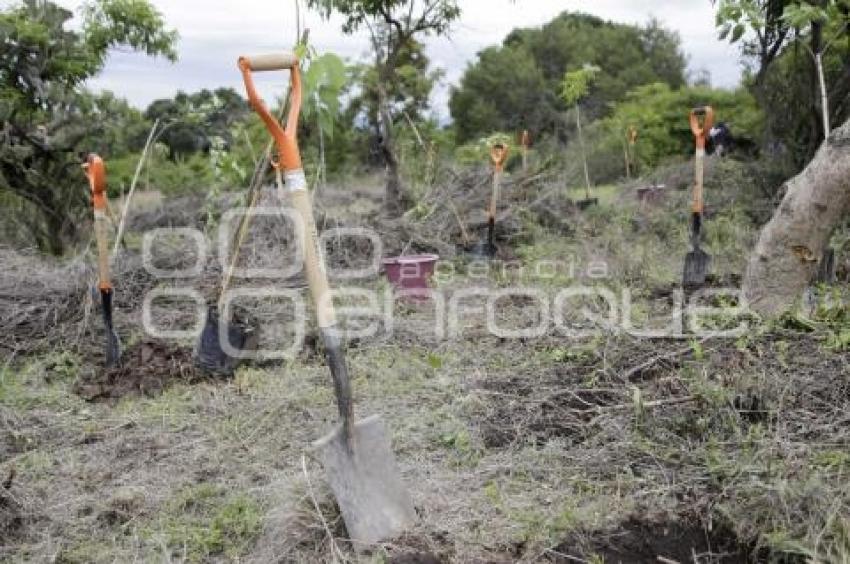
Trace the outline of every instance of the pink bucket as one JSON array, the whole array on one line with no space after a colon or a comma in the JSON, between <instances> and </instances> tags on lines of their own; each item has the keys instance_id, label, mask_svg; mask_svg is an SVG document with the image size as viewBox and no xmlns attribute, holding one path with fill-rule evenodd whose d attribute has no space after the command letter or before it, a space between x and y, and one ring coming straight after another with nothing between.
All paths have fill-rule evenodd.
<instances>
[{"instance_id":1,"label":"pink bucket","mask_svg":"<svg viewBox=\"0 0 850 564\"><path fill-rule=\"evenodd\" d=\"M429 288L429 280L434 273L436 264L439 259L439 255L429 254L387 258L382 261L388 280L398 288L406 290L423 290Z\"/></svg>"}]
</instances>

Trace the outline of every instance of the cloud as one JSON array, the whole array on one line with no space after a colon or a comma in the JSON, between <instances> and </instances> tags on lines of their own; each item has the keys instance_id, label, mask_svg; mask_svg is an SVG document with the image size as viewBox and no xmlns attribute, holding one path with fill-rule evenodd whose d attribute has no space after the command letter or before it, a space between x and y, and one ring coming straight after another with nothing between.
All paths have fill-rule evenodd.
<instances>
[{"instance_id":1,"label":"cloud","mask_svg":"<svg viewBox=\"0 0 850 564\"><path fill-rule=\"evenodd\" d=\"M178 90L191 91L206 87L231 86L241 91L242 86L235 62L239 55L285 49L295 42L294 0L153 0L170 25L180 31L180 61L174 65L137 54L117 53L112 55L103 73L91 82L90 87L109 89L140 107L159 97L168 97ZM644 23L655 15L666 26L679 32L692 70L709 70L716 85L731 87L739 82L741 74L737 49L717 39L712 4L706 0L644 0L639 3L623 0L460 0L464 15L448 37L430 37L426 43L432 62L446 71L446 82L434 94L435 109L445 117L448 85L458 80L465 68L484 47L499 43L514 27L538 27L565 10L582 11L623 23ZM352 59L364 59L369 46L365 33L349 36L341 34L339 18L324 22L316 13L307 13L304 19L310 30L311 43L321 52L332 51ZM269 99L282 91L284 78L278 75L257 77L261 93ZM78 7L82 0L60 0L61 4L71 8Z\"/></svg>"}]
</instances>

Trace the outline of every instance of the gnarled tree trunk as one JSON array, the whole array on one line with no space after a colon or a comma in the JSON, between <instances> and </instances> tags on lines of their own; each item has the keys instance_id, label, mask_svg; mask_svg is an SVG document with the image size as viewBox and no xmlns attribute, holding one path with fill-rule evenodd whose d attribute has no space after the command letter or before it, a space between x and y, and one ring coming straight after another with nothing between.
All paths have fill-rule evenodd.
<instances>
[{"instance_id":1,"label":"gnarled tree trunk","mask_svg":"<svg viewBox=\"0 0 850 564\"><path fill-rule=\"evenodd\" d=\"M787 183L786 195L770 222L763 229L755 249L750 258L744 281L744 291L751 308L762 315L777 315L793 305L811 283L817 271L819 262L834 230L844 216L850 212L850 120L830 136L804 171Z\"/></svg>"}]
</instances>

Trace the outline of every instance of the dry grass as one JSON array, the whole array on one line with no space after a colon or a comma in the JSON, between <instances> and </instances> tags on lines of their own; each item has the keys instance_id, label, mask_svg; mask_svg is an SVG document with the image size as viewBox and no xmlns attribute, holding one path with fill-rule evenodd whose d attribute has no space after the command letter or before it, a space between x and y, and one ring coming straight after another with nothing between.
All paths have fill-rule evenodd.
<instances>
[{"instance_id":1,"label":"dry grass","mask_svg":"<svg viewBox=\"0 0 850 564\"><path fill-rule=\"evenodd\" d=\"M176 382L153 397L128 397L115 403L88 403L73 394L74 381L97 367L75 338L86 316L82 307L89 269L81 259L58 267L12 253L2 282L7 312L18 308L26 322L12 327L21 347L47 337L40 347L22 348L0 380L0 482L0 559L21 562L206 561L291 562L348 561L414 562L411 553L453 562L616 561L626 551L656 550L656 555L677 558L676 548L657 537L644 548L633 541L664 529L699 547L698 562L779 560L845 562L850 558L850 496L845 488L850 471L850 345L842 346L847 313L836 304L812 320L789 319L759 326L737 340L641 339L608 329L589 339L570 339L553 332L534 340L501 339L488 334L482 311L465 313L460 337L440 340L425 330L435 315L428 305L398 304L395 332L356 343L349 351L358 414L382 413L393 432L394 449L422 520L415 530L364 555L352 550L318 463L311 458L308 444L332 426L336 416L327 369L311 350L284 364L241 367L232 381ZM568 206L540 205L559 190L553 179L522 187L521 179L510 185L512 232L529 238L505 249L516 263L484 280L471 278L460 260L452 260L461 274L439 285L448 294L472 285L534 284L548 293L588 278L585 266L598 259L609 263L608 277L596 282L615 291L632 287L641 322L664 313L684 255L684 194L674 191L664 206L639 212L630 192L580 216ZM463 237L456 217L437 190L424 199L423 215L388 225L375 216L376 205L356 207L323 195L323 225L373 223L385 230L391 251L454 249ZM709 231L720 277L738 275L753 227L731 207L719 209ZM117 269L135 300L119 307L119 327L125 335L137 331L138 297L152 285L129 259ZM526 300L500 301L499 321L517 326L535 321L535 307ZM564 261L569 255L580 267L540 281L520 267L542 259ZM488 189L480 174L466 181L461 215L468 218ZM272 225L260 223L252 235L257 251L282 244ZM357 260L363 249L343 248L336 257L341 265ZM219 271L211 265L198 285L212 291ZM64 313L50 320L32 304L41 300ZM163 264L181 260L178 247L162 256ZM364 189L356 197L376 202L380 192ZM382 280L363 280L363 287L383 289ZM544 208L558 220L541 226ZM41 284L27 289L27 276Z\"/></svg>"}]
</instances>

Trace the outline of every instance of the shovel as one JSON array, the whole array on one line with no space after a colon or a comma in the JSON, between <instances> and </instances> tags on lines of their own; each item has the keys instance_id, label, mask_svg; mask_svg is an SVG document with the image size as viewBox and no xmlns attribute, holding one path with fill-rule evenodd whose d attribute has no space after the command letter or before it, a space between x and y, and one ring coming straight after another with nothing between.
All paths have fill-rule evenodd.
<instances>
[{"instance_id":1,"label":"shovel","mask_svg":"<svg viewBox=\"0 0 850 564\"><path fill-rule=\"evenodd\" d=\"M520 139L522 150L522 167L523 173L527 173L528 165L528 153L530 145L530 136L528 130L523 130Z\"/></svg>"},{"instance_id":2,"label":"shovel","mask_svg":"<svg viewBox=\"0 0 850 564\"><path fill-rule=\"evenodd\" d=\"M695 289L703 286L706 280L711 261L711 257L700 248L704 207L704 167L707 132L711 129L714 118L713 109L709 106L692 110L690 117L690 125L696 140L695 175L690 230L690 239L693 250L686 255L684 267L683 286L687 289ZM700 126L700 118L703 118L703 122Z\"/></svg>"},{"instance_id":3,"label":"shovel","mask_svg":"<svg viewBox=\"0 0 850 564\"><path fill-rule=\"evenodd\" d=\"M228 320L220 318L221 302L230 285L239 255L239 251L247 234L249 223L250 213L245 213L241 217L233 245L233 255L220 287L215 304L208 306L206 320L195 351L195 364L206 373L226 377L232 376L240 361L226 352L222 343L227 343L232 350L240 351L250 347L256 333L236 318ZM259 187L254 186L249 201L248 212L254 207L259 196Z\"/></svg>"},{"instance_id":4,"label":"shovel","mask_svg":"<svg viewBox=\"0 0 850 564\"><path fill-rule=\"evenodd\" d=\"M114 291L110 279L108 231L107 219L106 178L105 164L101 157L93 153L88 155L86 162L82 165L88 178L91 189L94 214L94 225L98 254L98 288L101 296L102 312L105 328L105 351L106 367L110 368L119 365L121 353L120 340L113 326L112 311L112 300Z\"/></svg>"},{"instance_id":5,"label":"shovel","mask_svg":"<svg viewBox=\"0 0 850 564\"><path fill-rule=\"evenodd\" d=\"M397 469L387 429L379 416L372 416L358 421L354 419L351 385L336 321L331 292L322 255L318 247L316 226L296 138L302 94L298 60L294 54L283 53L254 57L241 57L238 64L243 76L250 104L263 120L274 139L278 150L278 160L275 164L279 191L289 192L294 207L302 223L305 269L329 368L331 374L341 422L332 432L314 443L314 448L319 452L332 490L336 498L350 538L357 543L373 544L396 536L416 520L415 508ZM273 117L256 92L252 72L282 70L289 69L291 85L289 113L285 129Z\"/></svg>"},{"instance_id":6,"label":"shovel","mask_svg":"<svg viewBox=\"0 0 850 564\"><path fill-rule=\"evenodd\" d=\"M481 241L473 247L471 253L474 258L493 258L496 254L498 250L494 241L495 233L495 223L501 188L501 179L509 153L509 148L506 144L500 143L496 143L491 148L490 158L494 168L493 183L493 187L490 204L488 211L488 218L487 237L486 241Z\"/></svg>"}]
</instances>

